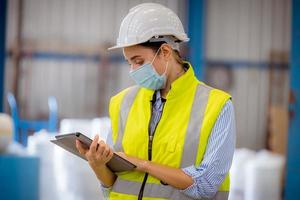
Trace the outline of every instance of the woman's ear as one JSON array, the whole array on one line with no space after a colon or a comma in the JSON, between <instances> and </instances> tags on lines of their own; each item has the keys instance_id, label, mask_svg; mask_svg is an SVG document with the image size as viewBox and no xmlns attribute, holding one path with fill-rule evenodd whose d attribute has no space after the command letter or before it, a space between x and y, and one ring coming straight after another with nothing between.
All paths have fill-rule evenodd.
<instances>
[{"instance_id":1,"label":"woman's ear","mask_svg":"<svg viewBox=\"0 0 300 200\"><path fill-rule=\"evenodd\" d=\"M173 51L170 45L168 44L162 44L161 49L161 54L166 61L170 61L169 60L172 54L172 50Z\"/></svg>"}]
</instances>

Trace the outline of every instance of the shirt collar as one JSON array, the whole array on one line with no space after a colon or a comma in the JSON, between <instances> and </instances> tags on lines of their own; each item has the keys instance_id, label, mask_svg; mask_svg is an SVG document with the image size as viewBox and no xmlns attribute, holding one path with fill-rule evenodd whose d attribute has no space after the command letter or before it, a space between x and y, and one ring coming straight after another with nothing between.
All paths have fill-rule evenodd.
<instances>
[{"instance_id":1,"label":"shirt collar","mask_svg":"<svg viewBox=\"0 0 300 200\"><path fill-rule=\"evenodd\" d=\"M187 69L185 73L174 81L173 82L171 85L171 88L167 95L166 99L176 98L176 97L181 95L185 93L192 85L198 82L197 78L195 76L193 68L189 62L184 62L184 64Z\"/></svg>"}]
</instances>

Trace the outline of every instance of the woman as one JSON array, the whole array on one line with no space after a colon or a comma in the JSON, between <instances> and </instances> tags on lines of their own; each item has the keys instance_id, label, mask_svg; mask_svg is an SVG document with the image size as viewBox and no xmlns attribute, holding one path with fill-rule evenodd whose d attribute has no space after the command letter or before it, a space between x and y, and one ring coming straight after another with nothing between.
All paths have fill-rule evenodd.
<instances>
[{"instance_id":1,"label":"woman","mask_svg":"<svg viewBox=\"0 0 300 200\"><path fill-rule=\"evenodd\" d=\"M112 129L113 149L125 158L137 166L136 170L115 174L105 164L111 159L113 150L96 135L90 149L86 149L77 141L77 147L81 154L85 155L91 167L104 187L109 189L109 199L120 199L124 200L139 199L175 199L179 200L192 199L228 199L229 185L229 172L235 145L235 125L233 108L230 95L217 89L212 88L197 80L192 67L188 62L183 62L179 54L178 44L189 40L177 15L169 9L159 4L145 3L132 8L121 24L117 45L110 49L122 48L124 56L130 66L129 76L138 84L124 90L111 99L109 111L112 123Z\"/></svg>"}]
</instances>

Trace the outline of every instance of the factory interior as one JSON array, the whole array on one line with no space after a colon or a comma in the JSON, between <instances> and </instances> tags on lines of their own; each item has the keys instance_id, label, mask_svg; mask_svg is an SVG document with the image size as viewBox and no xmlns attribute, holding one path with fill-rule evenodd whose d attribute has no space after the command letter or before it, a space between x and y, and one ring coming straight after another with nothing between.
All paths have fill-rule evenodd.
<instances>
[{"instance_id":1,"label":"factory interior","mask_svg":"<svg viewBox=\"0 0 300 200\"><path fill-rule=\"evenodd\" d=\"M229 93L234 110L235 126L235 144L231 146L234 150L229 172L230 180L228 184L228 200L300 200L300 7L300 0L0 0L0 7L0 200L69 200L142 199L137 197L126 198L121 195L113 198L114 188L106 190L87 162L51 142L58 135L79 132L93 139L96 134L108 145L114 131L110 106L111 98L126 88L137 84L130 75L133 70L124 58L126 51L121 49L108 51L108 48L115 45L119 34L120 25L132 8L145 2L154 9L159 4L173 11L179 18L190 41L180 43L180 52L182 59L190 63L197 79L212 87ZM169 198L160 197L160 193L143 199L184 199L179 197ZM180 191L174 186L173 190L184 195L189 193ZM205 199L200 197L190 196L185 199ZM124 138L123 147L126 141L138 138ZM161 187L166 186L161 179Z\"/></svg>"}]
</instances>

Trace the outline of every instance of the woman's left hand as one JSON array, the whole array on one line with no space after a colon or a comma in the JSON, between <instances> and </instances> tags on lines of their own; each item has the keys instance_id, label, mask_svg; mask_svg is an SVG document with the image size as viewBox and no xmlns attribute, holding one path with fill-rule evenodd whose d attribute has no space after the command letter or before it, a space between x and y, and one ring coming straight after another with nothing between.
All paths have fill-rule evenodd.
<instances>
[{"instance_id":1,"label":"woman's left hand","mask_svg":"<svg viewBox=\"0 0 300 200\"><path fill-rule=\"evenodd\" d=\"M123 152L117 152L118 155L136 165L136 171L147 173L152 176L165 183L178 189L185 189L193 184L193 180L191 176L187 175L182 169L156 163L152 161L145 160L132 156L127 155Z\"/></svg>"}]
</instances>

